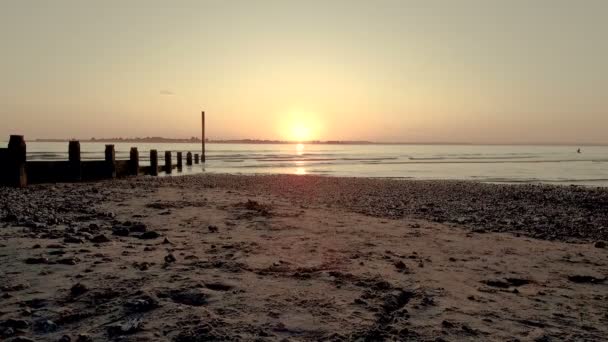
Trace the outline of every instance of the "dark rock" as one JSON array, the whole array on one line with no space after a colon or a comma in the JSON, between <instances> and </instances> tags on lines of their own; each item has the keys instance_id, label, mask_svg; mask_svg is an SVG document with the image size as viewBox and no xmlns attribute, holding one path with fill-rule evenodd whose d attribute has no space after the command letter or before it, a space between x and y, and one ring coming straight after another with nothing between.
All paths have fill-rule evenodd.
<instances>
[{"instance_id":1,"label":"dark rock","mask_svg":"<svg viewBox=\"0 0 608 342\"><path fill-rule=\"evenodd\" d=\"M34 342L36 341L27 337L21 336L19 336L7 341L8 342Z\"/></svg>"},{"instance_id":2,"label":"dark rock","mask_svg":"<svg viewBox=\"0 0 608 342\"><path fill-rule=\"evenodd\" d=\"M396 262L395 261L394 266L399 270L403 270L407 269L407 267L405 263L402 261L400 260Z\"/></svg>"},{"instance_id":3,"label":"dark rock","mask_svg":"<svg viewBox=\"0 0 608 342\"><path fill-rule=\"evenodd\" d=\"M79 334L78 339L77 337L76 342L93 342L93 340L91 336L87 334Z\"/></svg>"},{"instance_id":4,"label":"dark rock","mask_svg":"<svg viewBox=\"0 0 608 342\"><path fill-rule=\"evenodd\" d=\"M602 241L597 241L594 245L594 247L604 249L602 248L606 248L606 242Z\"/></svg>"},{"instance_id":5,"label":"dark rock","mask_svg":"<svg viewBox=\"0 0 608 342\"><path fill-rule=\"evenodd\" d=\"M48 333L56 331L58 327L56 323L50 320L43 320L35 322L34 327L35 331L39 332L40 333Z\"/></svg>"},{"instance_id":6,"label":"dark rock","mask_svg":"<svg viewBox=\"0 0 608 342\"><path fill-rule=\"evenodd\" d=\"M79 238L72 236L67 236L64 238L64 242L67 243L77 243L79 244L84 242L85 241L80 238Z\"/></svg>"},{"instance_id":7,"label":"dark rock","mask_svg":"<svg viewBox=\"0 0 608 342\"><path fill-rule=\"evenodd\" d=\"M58 341L59 342L71 342L71 337L67 335L63 335Z\"/></svg>"},{"instance_id":8,"label":"dark rock","mask_svg":"<svg viewBox=\"0 0 608 342\"><path fill-rule=\"evenodd\" d=\"M76 297L87 292L88 290L88 288L84 285L80 283L77 283L71 287L70 292L73 297Z\"/></svg>"},{"instance_id":9,"label":"dark rock","mask_svg":"<svg viewBox=\"0 0 608 342\"><path fill-rule=\"evenodd\" d=\"M92 238L90 241L94 243L105 243L110 242L110 239L105 236L106 235L101 234Z\"/></svg>"},{"instance_id":10,"label":"dark rock","mask_svg":"<svg viewBox=\"0 0 608 342\"><path fill-rule=\"evenodd\" d=\"M145 224L141 223L137 223L128 228L130 232L136 232L143 233L147 231L147 227Z\"/></svg>"},{"instance_id":11,"label":"dark rock","mask_svg":"<svg viewBox=\"0 0 608 342\"><path fill-rule=\"evenodd\" d=\"M41 257L29 257L31 258L27 258L25 261L26 264L47 264L49 260L47 259L49 258Z\"/></svg>"},{"instance_id":12,"label":"dark rock","mask_svg":"<svg viewBox=\"0 0 608 342\"><path fill-rule=\"evenodd\" d=\"M120 227L114 227L112 230L112 234L118 236L127 236L130 234L130 230L128 228L118 226Z\"/></svg>"},{"instance_id":13,"label":"dark rock","mask_svg":"<svg viewBox=\"0 0 608 342\"><path fill-rule=\"evenodd\" d=\"M598 278L593 276L585 275L575 275L571 276L567 276L569 280L575 283L581 283L598 284L602 283L607 279L605 278Z\"/></svg>"},{"instance_id":14,"label":"dark rock","mask_svg":"<svg viewBox=\"0 0 608 342\"><path fill-rule=\"evenodd\" d=\"M176 259L174 255L170 253L171 254L166 255L164 258L165 262L168 263L172 263L176 261Z\"/></svg>"},{"instance_id":15,"label":"dark rock","mask_svg":"<svg viewBox=\"0 0 608 342\"><path fill-rule=\"evenodd\" d=\"M155 231L148 231L146 232L145 232L138 237L141 239L155 239L161 236L160 235L160 234Z\"/></svg>"},{"instance_id":16,"label":"dark rock","mask_svg":"<svg viewBox=\"0 0 608 342\"><path fill-rule=\"evenodd\" d=\"M235 287L233 286L228 284L216 282L217 283L205 283L204 286L209 289L216 291L228 291L233 289Z\"/></svg>"},{"instance_id":17,"label":"dark rock","mask_svg":"<svg viewBox=\"0 0 608 342\"><path fill-rule=\"evenodd\" d=\"M212 233L216 233L220 230L219 229L218 227L213 225L209 225L208 228L209 232Z\"/></svg>"},{"instance_id":18,"label":"dark rock","mask_svg":"<svg viewBox=\"0 0 608 342\"><path fill-rule=\"evenodd\" d=\"M56 262L56 263L66 265L76 265L80 260L79 258L75 257L71 257L67 258L58 259Z\"/></svg>"},{"instance_id":19,"label":"dark rock","mask_svg":"<svg viewBox=\"0 0 608 342\"><path fill-rule=\"evenodd\" d=\"M192 306L201 306L206 304L207 302L208 295L202 292L192 289L185 289L183 290L176 290L169 293L169 297L175 302L181 304Z\"/></svg>"},{"instance_id":20,"label":"dark rock","mask_svg":"<svg viewBox=\"0 0 608 342\"><path fill-rule=\"evenodd\" d=\"M25 320L13 319L7 319L7 320L0 322L0 326L7 327L7 328L20 329L20 330L27 329L29 328L30 324L29 322Z\"/></svg>"}]
</instances>

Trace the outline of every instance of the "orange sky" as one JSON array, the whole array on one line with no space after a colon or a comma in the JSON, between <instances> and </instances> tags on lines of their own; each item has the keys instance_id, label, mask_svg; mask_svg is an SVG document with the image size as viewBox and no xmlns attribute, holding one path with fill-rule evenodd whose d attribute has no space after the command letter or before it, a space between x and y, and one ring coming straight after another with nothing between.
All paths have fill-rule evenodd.
<instances>
[{"instance_id":1,"label":"orange sky","mask_svg":"<svg viewBox=\"0 0 608 342\"><path fill-rule=\"evenodd\" d=\"M156 136L187 137L200 135L200 110L207 111L208 137L216 139L233 138L403 141L412 142L533 143L553 142L608 143L608 95L608 41L605 36L608 31L608 2L591 0L579 3L565 0L463 1L319 1L116 1L89 2L60 0L44 2L6 0L0 12L0 76L0 140L15 132L30 138L67 138Z\"/></svg>"}]
</instances>

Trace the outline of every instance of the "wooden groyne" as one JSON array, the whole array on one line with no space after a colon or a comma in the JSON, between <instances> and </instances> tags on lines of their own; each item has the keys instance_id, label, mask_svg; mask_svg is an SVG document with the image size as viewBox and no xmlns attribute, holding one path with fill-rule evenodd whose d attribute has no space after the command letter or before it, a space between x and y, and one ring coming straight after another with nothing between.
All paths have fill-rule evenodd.
<instances>
[{"instance_id":1,"label":"wooden groyne","mask_svg":"<svg viewBox=\"0 0 608 342\"><path fill-rule=\"evenodd\" d=\"M42 183L89 181L141 175L150 175L157 176L161 171L170 174L175 170L182 172L182 152L177 152L177 165L173 164L172 151L165 151L164 165L159 166L157 150L150 150L150 166L140 166L139 151L135 146L130 149L128 160L117 160L114 144L105 145L104 160L81 160L80 141L69 141L68 146L68 160L62 161L27 161L27 147L23 136L11 135L7 148L0 148L0 184L15 187L24 187L28 184ZM187 152L186 162L187 166L192 166L192 152ZM198 163L198 154L196 154L196 163Z\"/></svg>"}]
</instances>

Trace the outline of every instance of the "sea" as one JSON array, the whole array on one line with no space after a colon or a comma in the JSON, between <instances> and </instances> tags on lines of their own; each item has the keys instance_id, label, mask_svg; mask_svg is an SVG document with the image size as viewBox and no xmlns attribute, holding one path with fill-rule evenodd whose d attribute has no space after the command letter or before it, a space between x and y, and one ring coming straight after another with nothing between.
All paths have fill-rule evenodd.
<instances>
[{"instance_id":1,"label":"sea","mask_svg":"<svg viewBox=\"0 0 608 342\"><path fill-rule=\"evenodd\" d=\"M387 145L364 144L360 145L333 144L240 144L206 143L206 163L184 168L182 174L174 171L173 175L200 173L318 175L329 176L394 178L430 180L470 180L494 183L543 183L608 187L608 146L582 146L494 145L419 145L415 144ZM164 164L164 151L201 153L201 145L184 143L115 143L116 159L128 159L130 147L138 147L141 165L149 164L149 150L156 149L159 154L159 165ZM68 142L33 142L27 143L27 160L68 160ZM81 142L82 160L103 160L105 143L99 142ZM176 156L173 152L174 164Z\"/></svg>"}]
</instances>

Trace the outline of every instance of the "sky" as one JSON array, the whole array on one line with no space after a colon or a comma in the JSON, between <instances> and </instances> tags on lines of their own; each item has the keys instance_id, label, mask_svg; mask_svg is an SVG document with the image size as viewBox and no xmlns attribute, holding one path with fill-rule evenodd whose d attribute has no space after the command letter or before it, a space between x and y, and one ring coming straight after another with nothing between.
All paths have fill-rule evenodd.
<instances>
[{"instance_id":1,"label":"sky","mask_svg":"<svg viewBox=\"0 0 608 342\"><path fill-rule=\"evenodd\" d=\"M162 1L0 0L0 137L21 133L28 138L142 137L155 136L182 138L200 135L200 110L206 110L208 139L363 140L386 142L541 143L608 143L608 0L520 0L396 1L324 0Z\"/></svg>"}]
</instances>

